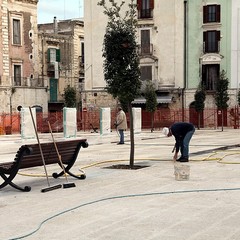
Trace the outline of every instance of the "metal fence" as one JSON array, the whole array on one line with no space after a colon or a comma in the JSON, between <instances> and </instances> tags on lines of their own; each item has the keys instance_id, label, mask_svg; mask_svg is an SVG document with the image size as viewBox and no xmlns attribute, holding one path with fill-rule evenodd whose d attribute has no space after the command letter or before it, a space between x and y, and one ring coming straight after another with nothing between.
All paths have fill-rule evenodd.
<instances>
[{"instance_id":1,"label":"metal fence","mask_svg":"<svg viewBox=\"0 0 240 240\"><path fill-rule=\"evenodd\" d=\"M203 128L210 128L214 129L218 128L222 126L222 118L223 120L223 126L226 127L239 128L240 122L240 108L237 106L222 112L216 109L205 109L200 115L193 109L179 109L175 110L165 109L160 109L154 112L154 120L153 125L155 130L160 130L162 127L169 126L175 122L184 121L193 123L196 127ZM49 120L53 132L63 132L63 112L56 112L52 113L51 112L47 113L37 113L37 130L42 133L49 133L48 122ZM100 128L100 111L95 111L81 111L77 112L77 130L88 131L96 130ZM0 134L5 134L20 133L21 129L21 125L20 112L11 114L13 115L3 113L0 115ZM151 121L151 113L142 110L142 129L151 129L152 124ZM116 111L112 110L111 112L111 116L112 130L114 127L114 122L116 118ZM129 121L129 116L127 112L128 127L130 126Z\"/></svg>"}]
</instances>

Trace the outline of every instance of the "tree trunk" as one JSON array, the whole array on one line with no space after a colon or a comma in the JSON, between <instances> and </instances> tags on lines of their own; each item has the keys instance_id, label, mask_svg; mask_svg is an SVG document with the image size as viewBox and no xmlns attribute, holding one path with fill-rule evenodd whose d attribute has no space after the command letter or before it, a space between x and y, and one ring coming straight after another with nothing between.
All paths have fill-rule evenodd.
<instances>
[{"instance_id":1,"label":"tree trunk","mask_svg":"<svg viewBox=\"0 0 240 240\"><path fill-rule=\"evenodd\" d=\"M200 112L198 112L198 131L200 128Z\"/></svg>"},{"instance_id":2,"label":"tree trunk","mask_svg":"<svg viewBox=\"0 0 240 240\"><path fill-rule=\"evenodd\" d=\"M134 166L134 145L135 147L134 142L134 131L133 120L132 107L131 103L128 103L129 121L130 119L130 142L131 146L130 151L130 168L133 168Z\"/></svg>"},{"instance_id":3,"label":"tree trunk","mask_svg":"<svg viewBox=\"0 0 240 240\"><path fill-rule=\"evenodd\" d=\"M223 132L223 128L224 118L223 113L223 109L221 109L221 115L223 116L221 116L222 130Z\"/></svg>"},{"instance_id":4,"label":"tree trunk","mask_svg":"<svg viewBox=\"0 0 240 240\"><path fill-rule=\"evenodd\" d=\"M151 112L151 132L155 131L154 130L154 112Z\"/></svg>"}]
</instances>

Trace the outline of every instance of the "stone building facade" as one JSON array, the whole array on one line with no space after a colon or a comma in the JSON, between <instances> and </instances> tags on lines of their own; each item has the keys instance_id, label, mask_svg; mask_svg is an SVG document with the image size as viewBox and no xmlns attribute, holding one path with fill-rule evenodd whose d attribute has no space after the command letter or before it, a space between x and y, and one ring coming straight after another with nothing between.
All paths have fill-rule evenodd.
<instances>
[{"instance_id":1,"label":"stone building facade","mask_svg":"<svg viewBox=\"0 0 240 240\"><path fill-rule=\"evenodd\" d=\"M214 99L218 79L221 71L224 70L229 80L229 95L230 99L228 103L231 108L237 105L237 92L239 88L239 74L237 69L239 69L239 64L238 60L240 56L238 50L240 43L239 32L238 30L240 22L239 16L240 2L233 0L220 0L216 1L206 0L196 0L194 1L186 1L186 7L187 11L186 16L186 24L187 32L186 37L187 41L186 56L187 61L186 68L186 107L194 106L194 100L193 96L199 84L203 85L207 93L206 97L205 106L207 108L212 108L216 107Z\"/></svg>"},{"instance_id":2,"label":"stone building facade","mask_svg":"<svg viewBox=\"0 0 240 240\"><path fill-rule=\"evenodd\" d=\"M18 106L26 107L31 106L38 106L47 111L47 93L43 83L39 78L37 70L38 62L38 52L37 45L38 47L37 24L37 6L38 0L1 0L0 3L1 8L0 13L0 74L0 85L1 113L10 113L17 112Z\"/></svg>"},{"instance_id":3,"label":"stone building facade","mask_svg":"<svg viewBox=\"0 0 240 240\"><path fill-rule=\"evenodd\" d=\"M181 106L181 100L180 95L183 84L184 71L183 66L183 54L184 12L184 6L182 1L167 0L169 1L162 0L154 1L150 0L146 1L135 1L138 7L137 11L138 25L137 33L138 51L140 59L140 66L142 85L142 91L144 91L146 81L149 80L154 84L157 94L158 108L176 108ZM95 108L109 106L114 108L116 101L110 101L110 97L106 94L104 89L106 85L103 73L103 60L102 56L103 40L106 29L107 19L103 12L103 8L97 5L97 1L93 0L86 0L84 5L85 9L84 13L85 35L85 53L86 57L85 66L85 87L87 99L86 102L87 107L92 105L92 100L91 96L95 95ZM140 98L133 101L133 106L144 108L146 99ZM122 10L125 11L128 9L128 4L132 1L126 0ZM103 94L105 101L98 101L98 97L103 99Z\"/></svg>"},{"instance_id":4,"label":"stone building facade","mask_svg":"<svg viewBox=\"0 0 240 240\"><path fill-rule=\"evenodd\" d=\"M39 55L39 75L43 80L48 92L48 107L49 111L60 111L64 105L64 90L67 86L74 87L77 92L77 107L81 108L81 93L83 89L84 75L84 25L83 20L79 19L64 20L58 21L55 16L52 23L40 24L38 26L38 39L39 43L38 47Z\"/></svg>"},{"instance_id":5,"label":"stone building facade","mask_svg":"<svg viewBox=\"0 0 240 240\"><path fill-rule=\"evenodd\" d=\"M240 20L240 1L236 0L181 0L177 1L173 0L134 0L137 5L138 31L138 36L141 78L144 87L145 80L151 80L155 87L158 96L159 108L178 109L194 109L194 95L200 84L207 89L207 97L205 103L205 108L216 108L214 97L216 90L216 83L219 78L220 70L226 70L229 81L229 93L230 99L228 103L230 108L237 105L237 94L239 90L240 54L240 36L239 32ZM106 29L107 18L103 13L103 8L97 5L97 1L93 0L85 0L85 9L84 13L85 27L85 50L86 54L85 69L85 89L89 91L89 96L98 90L104 92L105 83L103 73L103 65L102 50L103 39ZM136 103L144 109L144 99L137 99L132 104ZM130 0L126 0L126 7ZM106 98L106 104L109 99Z\"/></svg>"}]
</instances>

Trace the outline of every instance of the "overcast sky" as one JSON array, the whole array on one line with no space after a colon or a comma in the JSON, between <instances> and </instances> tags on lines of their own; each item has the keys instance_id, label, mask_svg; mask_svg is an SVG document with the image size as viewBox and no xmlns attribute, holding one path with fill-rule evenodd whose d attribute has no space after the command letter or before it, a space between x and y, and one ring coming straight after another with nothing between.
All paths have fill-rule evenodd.
<instances>
[{"instance_id":1,"label":"overcast sky","mask_svg":"<svg viewBox=\"0 0 240 240\"><path fill-rule=\"evenodd\" d=\"M56 15L58 21L59 20L64 20L74 18L79 18L83 17L83 0L39 0L38 5L38 22L39 24L44 23L49 23L53 22L54 15L55 17Z\"/></svg>"}]
</instances>

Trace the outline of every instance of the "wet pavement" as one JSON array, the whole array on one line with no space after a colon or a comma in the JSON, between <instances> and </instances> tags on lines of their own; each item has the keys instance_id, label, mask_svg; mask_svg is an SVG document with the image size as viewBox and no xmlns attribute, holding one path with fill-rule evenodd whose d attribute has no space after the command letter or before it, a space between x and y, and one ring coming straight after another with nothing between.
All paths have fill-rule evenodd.
<instances>
[{"instance_id":1,"label":"wet pavement","mask_svg":"<svg viewBox=\"0 0 240 240\"><path fill-rule=\"evenodd\" d=\"M135 165L145 167L134 170L112 168L118 165L128 165L130 153L129 131L125 135L126 141L124 145L117 145L119 137L115 131L103 136L98 133L78 132L77 137L88 139L89 147L81 150L73 169L74 173L86 172L86 180L78 180L68 176L68 181L75 183L76 187L70 188L63 188L43 193L40 189L48 187L43 167L21 170L14 181L21 186L30 185L33 189L29 192L22 192L8 186L0 190L0 239L13 239L54 240L69 239L98 240L137 240L141 239L168 240L240 240L240 166L239 129L205 130L200 129L195 132L190 145L190 162L177 165L178 169L186 165L190 167L189 180L180 181L175 176L172 150L174 143L174 138L165 138L159 130L154 132L146 131L135 135ZM25 143L37 142L35 139L22 140L19 135L0 135L1 148L0 152L1 162L13 161L18 148ZM50 177L50 185L66 183L66 178L54 179ZM39 134L40 142L51 141L51 134ZM48 165L47 170L49 174L60 168L56 165ZM54 133L56 141L63 139L63 133Z\"/></svg>"}]
</instances>

